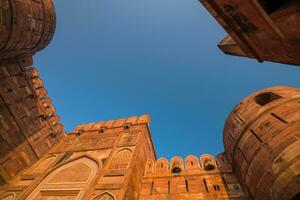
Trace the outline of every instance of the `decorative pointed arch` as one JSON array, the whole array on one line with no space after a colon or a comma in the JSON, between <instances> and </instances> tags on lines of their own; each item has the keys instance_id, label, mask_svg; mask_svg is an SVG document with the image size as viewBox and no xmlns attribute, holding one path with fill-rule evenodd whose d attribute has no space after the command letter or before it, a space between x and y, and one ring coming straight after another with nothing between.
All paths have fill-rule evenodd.
<instances>
[{"instance_id":1,"label":"decorative pointed arch","mask_svg":"<svg viewBox=\"0 0 300 200\"><path fill-rule=\"evenodd\" d=\"M185 160L185 168L188 169L198 169L200 168L199 161L197 157L192 155L190 155L186 157Z\"/></svg>"},{"instance_id":2,"label":"decorative pointed arch","mask_svg":"<svg viewBox=\"0 0 300 200\"><path fill-rule=\"evenodd\" d=\"M176 156L172 158L170 163L170 167L172 172L182 172L180 171L184 170L184 163L182 158L178 156Z\"/></svg>"},{"instance_id":3,"label":"decorative pointed arch","mask_svg":"<svg viewBox=\"0 0 300 200\"><path fill-rule=\"evenodd\" d=\"M213 170L218 167L217 166L215 159L212 156L208 154L203 154L205 155L202 155L200 159L201 161L202 167L206 170Z\"/></svg>"},{"instance_id":4,"label":"decorative pointed arch","mask_svg":"<svg viewBox=\"0 0 300 200\"><path fill-rule=\"evenodd\" d=\"M113 197L115 196L109 193L110 192L107 192L103 193L95 197L93 200L114 200L117 198Z\"/></svg>"},{"instance_id":5,"label":"decorative pointed arch","mask_svg":"<svg viewBox=\"0 0 300 200\"><path fill-rule=\"evenodd\" d=\"M32 172L42 172L44 171L56 160L57 156L55 155L50 155L52 156L48 156L34 165L32 169L29 170Z\"/></svg>"},{"instance_id":6,"label":"decorative pointed arch","mask_svg":"<svg viewBox=\"0 0 300 200\"><path fill-rule=\"evenodd\" d=\"M132 150L127 148L124 148L115 153L110 163L108 168L111 169L127 169L129 165L132 155Z\"/></svg>"},{"instance_id":7,"label":"decorative pointed arch","mask_svg":"<svg viewBox=\"0 0 300 200\"><path fill-rule=\"evenodd\" d=\"M0 200L14 200L16 197L15 193L11 193L7 194L2 197L0 197Z\"/></svg>"},{"instance_id":8,"label":"decorative pointed arch","mask_svg":"<svg viewBox=\"0 0 300 200\"><path fill-rule=\"evenodd\" d=\"M154 161L150 159L148 159L146 165L145 173L152 173L154 169Z\"/></svg>"},{"instance_id":9,"label":"decorative pointed arch","mask_svg":"<svg viewBox=\"0 0 300 200\"><path fill-rule=\"evenodd\" d=\"M156 161L155 167L155 171L157 172L168 171L169 169L169 163L167 159L165 158L160 158L160 159Z\"/></svg>"},{"instance_id":10,"label":"decorative pointed arch","mask_svg":"<svg viewBox=\"0 0 300 200\"><path fill-rule=\"evenodd\" d=\"M74 160L62 165L55 169L47 176L44 179L26 199L41 199L44 197L51 198L55 199L61 197L79 199L83 196L86 190L96 175L98 168L98 164L93 160L87 157L81 157L81 158Z\"/></svg>"}]
</instances>

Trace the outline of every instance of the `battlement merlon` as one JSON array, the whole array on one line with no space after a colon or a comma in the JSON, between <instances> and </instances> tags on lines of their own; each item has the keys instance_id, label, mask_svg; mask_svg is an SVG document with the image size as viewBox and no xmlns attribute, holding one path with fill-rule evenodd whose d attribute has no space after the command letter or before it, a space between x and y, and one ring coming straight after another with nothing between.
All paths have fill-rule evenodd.
<instances>
[{"instance_id":1,"label":"battlement merlon","mask_svg":"<svg viewBox=\"0 0 300 200\"><path fill-rule=\"evenodd\" d=\"M104 122L106 121L100 121L96 123L82 124L79 125L70 133L86 132L98 130L102 129L106 129L120 127L124 126L124 127L132 125L143 124L147 124L148 128L150 127L150 115L143 115L139 117L135 116L134 116L127 118L123 118L116 120L111 120Z\"/></svg>"}]
</instances>

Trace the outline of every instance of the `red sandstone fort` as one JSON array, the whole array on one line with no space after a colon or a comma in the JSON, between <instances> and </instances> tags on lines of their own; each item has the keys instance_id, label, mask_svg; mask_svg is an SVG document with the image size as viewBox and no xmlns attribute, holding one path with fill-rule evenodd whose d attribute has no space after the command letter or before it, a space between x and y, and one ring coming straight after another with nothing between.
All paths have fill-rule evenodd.
<instances>
[{"instance_id":1,"label":"red sandstone fort","mask_svg":"<svg viewBox=\"0 0 300 200\"><path fill-rule=\"evenodd\" d=\"M300 198L300 89L288 87L274 87L255 92L240 102L229 115L224 128L223 138L225 151L214 158L209 155L190 155L185 158L175 157L170 160L156 157L150 131L150 116L144 116L78 125L69 135L65 132L53 106L36 68L32 67L32 56L50 42L54 33L56 21L54 5L51 0L0 0L0 184L0 200L28 199L91 200L181 200L222 199L295 200ZM300 65L300 0L200 0L229 34L218 46L226 53L234 55L255 58L261 62L265 60L290 64Z\"/></svg>"}]
</instances>

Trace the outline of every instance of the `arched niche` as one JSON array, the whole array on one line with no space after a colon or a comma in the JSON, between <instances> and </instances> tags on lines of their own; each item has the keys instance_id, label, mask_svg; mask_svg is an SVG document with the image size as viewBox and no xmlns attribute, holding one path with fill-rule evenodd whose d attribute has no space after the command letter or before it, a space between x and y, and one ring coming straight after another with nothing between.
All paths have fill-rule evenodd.
<instances>
[{"instance_id":1,"label":"arched niche","mask_svg":"<svg viewBox=\"0 0 300 200\"><path fill-rule=\"evenodd\" d=\"M98 164L93 160L87 157L83 157L78 159L77 159L67 163L59 167L54 170L46 177L44 179L39 185L26 199L30 200L41 199L81 199L85 192L88 187L96 175L98 168Z\"/></svg>"},{"instance_id":2,"label":"arched niche","mask_svg":"<svg viewBox=\"0 0 300 200\"><path fill-rule=\"evenodd\" d=\"M104 193L95 197L93 200L115 200L115 197L111 194L107 192Z\"/></svg>"},{"instance_id":3,"label":"arched niche","mask_svg":"<svg viewBox=\"0 0 300 200\"><path fill-rule=\"evenodd\" d=\"M203 155L202 155L200 159L201 161L202 167L206 170L210 171L211 170L215 170L217 167L216 161L215 160L211 155L205 154Z\"/></svg>"},{"instance_id":4,"label":"arched niche","mask_svg":"<svg viewBox=\"0 0 300 200\"><path fill-rule=\"evenodd\" d=\"M200 168L199 163L199 161L197 157L192 155L188 156L185 158L185 167L187 170L190 169L198 169Z\"/></svg>"},{"instance_id":5,"label":"arched niche","mask_svg":"<svg viewBox=\"0 0 300 200\"><path fill-rule=\"evenodd\" d=\"M275 93L271 92L265 92L260 94L259 93L256 97L255 95L255 101L258 105L263 106L264 106L278 99L280 99L283 97Z\"/></svg>"},{"instance_id":6,"label":"arched niche","mask_svg":"<svg viewBox=\"0 0 300 200\"><path fill-rule=\"evenodd\" d=\"M183 169L184 171L184 164L183 159L177 156L175 157L174 157L171 159L170 168L173 173L178 173L182 171Z\"/></svg>"},{"instance_id":7,"label":"arched niche","mask_svg":"<svg viewBox=\"0 0 300 200\"><path fill-rule=\"evenodd\" d=\"M168 160L164 158L160 158L160 159L156 161L155 167L155 171L157 172L168 171L169 167L169 165Z\"/></svg>"},{"instance_id":8,"label":"arched niche","mask_svg":"<svg viewBox=\"0 0 300 200\"><path fill-rule=\"evenodd\" d=\"M123 149L114 154L114 155L110 163L108 168L111 169L127 169L129 165L132 155L132 150L130 149L124 148L126 149Z\"/></svg>"},{"instance_id":9,"label":"arched niche","mask_svg":"<svg viewBox=\"0 0 300 200\"><path fill-rule=\"evenodd\" d=\"M149 159L146 164L146 168L145 172L148 173L152 173L154 169L154 161Z\"/></svg>"}]
</instances>

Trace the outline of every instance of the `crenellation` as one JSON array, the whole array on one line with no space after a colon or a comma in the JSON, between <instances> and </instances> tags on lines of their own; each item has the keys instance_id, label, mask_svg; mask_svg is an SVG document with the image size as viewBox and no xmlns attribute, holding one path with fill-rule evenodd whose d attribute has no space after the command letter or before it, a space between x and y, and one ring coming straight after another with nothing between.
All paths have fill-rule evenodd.
<instances>
[{"instance_id":1,"label":"crenellation","mask_svg":"<svg viewBox=\"0 0 300 200\"><path fill-rule=\"evenodd\" d=\"M232 171L226 171L219 168L214 158L208 154L204 154L200 158L190 155L183 159L177 156L173 157L170 162L164 158L159 158L156 162L148 159L144 175L143 186L140 199L169 199L194 198L198 197L210 199L223 198L228 199L226 198L232 197L240 199L244 198L243 192L238 181ZM205 163L209 162L215 167L213 168L205 169ZM234 183L240 189L228 189L233 187ZM174 165L180 168L180 170L174 170ZM226 177L227 181L224 181Z\"/></svg>"}]
</instances>

